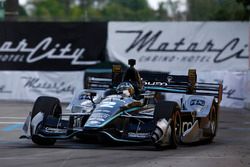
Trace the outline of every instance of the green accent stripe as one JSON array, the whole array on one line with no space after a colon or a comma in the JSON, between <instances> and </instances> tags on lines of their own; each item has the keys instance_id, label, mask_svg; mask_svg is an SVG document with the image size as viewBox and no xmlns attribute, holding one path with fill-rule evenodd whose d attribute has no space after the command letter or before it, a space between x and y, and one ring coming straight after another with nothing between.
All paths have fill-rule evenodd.
<instances>
[{"instance_id":1,"label":"green accent stripe","mask_svg":"<svg viewBox=\"0 0 250 167\"><path fill-rule=\"evenodd\" d=\"M97 73L112 73L112 69L89 69L85 70L86 72Z\"/></svg>"},{"instance_id":2,"label":"green accent stripe","mask_svg":"<svg viewBox=\"0 0 250 167\"><path fill-rule=\"evenodd\" d=\"M164 91L175 92L182 93L186 93L186 91L184 90L180 90L167 88L157 87L145 87L145 89L152 90L157 90Z\"/></svg>"}]
</instances>

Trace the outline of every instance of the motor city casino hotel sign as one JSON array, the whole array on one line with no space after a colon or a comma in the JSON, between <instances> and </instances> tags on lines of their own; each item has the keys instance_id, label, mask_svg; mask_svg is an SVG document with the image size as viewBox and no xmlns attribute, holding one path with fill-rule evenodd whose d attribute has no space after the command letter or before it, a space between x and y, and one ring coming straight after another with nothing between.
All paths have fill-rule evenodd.
<instances>
[{"instance_id":1,"label":"motor city casino hotel sign","mask_svg":"<svg viewBox=\"0 0 250 167\"><path fill-rule=\"evenodd\" d=\"M110 22L108 26L108 51L111 61L121 61L126 64L128 58L135 58L137 61L137 68L141 70L166 71L186 71L190 68L195 68L199 71L222 70L244 70L248 69L248 40L249 26L247 22L171 22L167 23L161 22Z\"/></svg>"},{"instance_id":2,"label":"motor city casino hotel sign","mask_svg":"<svg viewBox=\"0 0 250 167\"><path fill-rule=\"evenodd\" d=\"M40 71L63 71L80 70L84 69L90 65L96 64L98 61L102 60L103 55L106 45L106 41L107 27L106 23L37 23L0 23L0 70L17 70Z\"/></svg>"},{"instance_id":3,"label":"motor city casino hotel sign","mask_svg":"<svg viewBox=\"0 0 250 167\"><path fill-rule=\"evenodd\" d=\"M82 89L83 83L84 69L98 62L103 59L106 46L107 32L107 23L56 23L36 22L28 23L1 22L0 27L0 99L9 100L11 99L16 100L34 101L38 96L51 96L58 97L61 101L66 102L70 101L75 90Z\"/></svg>"}]
</instances>

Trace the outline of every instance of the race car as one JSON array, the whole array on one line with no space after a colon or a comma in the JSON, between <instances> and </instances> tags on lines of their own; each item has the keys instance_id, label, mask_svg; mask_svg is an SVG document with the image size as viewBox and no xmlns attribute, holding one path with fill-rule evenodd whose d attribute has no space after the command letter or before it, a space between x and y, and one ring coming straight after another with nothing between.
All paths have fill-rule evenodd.
<instances>
[{"instance_id":1,"label":"race car","mask_svg":"<svg viewBox=\"0 0 250 167\"><path fill-rule=\"evenodd\" d=\"M52 97L42 96L37 98L32 109L27 118L23 127L25 134L19 138L27 138L32 140L35 144L42 145L51 145L55 144L56 140L68 139L76 137L84 139L89 138L107 142L146 143L150 144L158 148L175 148L182 143L192 143L204 140L205 141L211 142L216 135L218 123L218 114L220 103L222 99L222 84L212 83L197 83L197 79L196 70L189 70L188 75L173 75L167 74L161 78L164 80L143 80L135 68L135 60L129 60L129 67L126 72L122 72L120 65L114 65L112 71L112 78L100 78L90 77L88 81L88 88L76 93L74 97L67 108L70 112L62 112L62 108L59 99ZM174 101L169 101L160 98L159 93L175 93L182 94L179 103Z\"/></svg>"}]
</instances>

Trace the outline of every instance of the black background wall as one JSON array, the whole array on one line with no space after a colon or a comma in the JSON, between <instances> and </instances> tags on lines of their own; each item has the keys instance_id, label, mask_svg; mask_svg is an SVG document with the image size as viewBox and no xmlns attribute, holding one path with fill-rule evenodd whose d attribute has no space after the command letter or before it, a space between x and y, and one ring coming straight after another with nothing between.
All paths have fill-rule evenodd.
<instances>
[{"instance_id":1,"label":"black background wall","mask_svg":"<svg viewBox=\"0 0 250 167\"><path fill-rule=\"evenodd\" d=\"M105 59L105 52L107 37L107 23L103 22L93 23L95 22L79 23L68 23L34 22L2 22L0 25L0 70L7 70L52 71L61 71L82 70L96 63Z\"/></svg>"}]
</instances>

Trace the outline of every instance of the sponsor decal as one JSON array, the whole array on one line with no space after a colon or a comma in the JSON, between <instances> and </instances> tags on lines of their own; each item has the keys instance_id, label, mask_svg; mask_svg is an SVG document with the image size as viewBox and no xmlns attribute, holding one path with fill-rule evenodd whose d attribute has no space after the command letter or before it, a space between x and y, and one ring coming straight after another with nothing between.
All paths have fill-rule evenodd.
<instances>
[{"instance_id":1,"label":"sponsor decal","mask_svg":"<svg viewBox=\"0 0 250 167\"><path fill-rule=\"evenodd\" d=\"M205 100L199 99L192 99L190 102L190 106L196 105L203 106L205 105Z\"/></svg>"},{"instance_id":2,"label":"sponsor decal","mask_svg":"<svg viewBox=\"0 0 250 167\"><path fill-rule=\"evenodd\" d=\"M137 138L146 138L150 137L150 133L139 133L129 132L128 135L128 137Z\"/></svg>"},{"instance_id":3,"label":"sponsor decal","mask_svg":"<svg viewBox=\"0 0 250 167\"><path fill-rule=\"evenodd\" d=\"M191 128L193 124L193 122L182 122L182 134L187 130Z\"/></svg>"},{"instance_id":4,"label":"sponsor decal","mask_svg":"<svg viewBox=\"0 0 250 167\"><path fill-rule=\"evenodd\" d=\"M208 108L209 103L208 99L204 98L206 97L201 96L197 96L193 95L195 96L191 96L187 99L186 104L186 108L187 106L188 110L200 112L207 110L205 109Z\"/></svg>"},{"instance_id":5,"label":"sponsor decal","mask_svg":"<svg viewBox=\"0 0 250 167\"><path fill-rule=\"evenodd\" d=\"M118 103L114 102L104 101L100 104L100 107L115 108L113 107Z\"/></svg>"},{"instance_id":6,"label":"sponsor decal","mask_svg":"<svg viewBox=\"0 0 250 167\"><path fill-rule=\"evenodd\" d=\"M87 123L94 125L97 124L100 124L100 122L96 120L92 120Z\"/></svg>"},{"instance_id":7,"label":"sponsor decal","mask_svg":"<svg viewBox=\"0 0 250 167\"><path fill-rule=\"evenodd\" d=\"M103 109L101 110L95 110L95 112L99 112L108 113L109 114L113 112L111 110L107 110Z\"/></svg>"},{"instance_id":8,"label":"sponsor decal","mask_svg":"<svg viewBox=\"0 0 250 167\"><path fill-rule=\"evenodd\" d=\"M161 55L147 56L143 55L137 60L140 62L161 62L159 61L168 62L173 62L173 61L194 63L199 62L209 62L213 61L215 63L221 63L228 60L233 59L248 59L248 55L244 55L244 53L248 48L248 44L240 44L241 39L237 37L233 37L229 40L225 42L222 46L217 46L215 41L212 39L207 40L204 45L198 42L194 42L188 43L186 37L181 38L175 42L163 41L159 40L164 32L162 30L156 31L151 30L147 31L139 30L117 30L116 33L118 34L122 34L126 35L130 34L134 35L133 42L129 43L125 50L126 53L130 53L132 51L141 52L148 53L146 52L153 53L162 53L169 54L165 56ZM186 56L184 55L180 57L179 54L189 54Z\"/></svg>"},{"instance_id":9,"label":"sponsor decal","mask_svg":"<svg viewBox=\"0 0 250 167\"><path fill-rule=\"evenodd\" d=\"M111 115L106 113L98 112L94 112L90 117L87 122L87 124L95 124L99 125L108 119Z\"/></svg>"},{"instance_id":10,"label":"sponsor decal","mask_svg":"<svg viewBox=\"0 0 250 167\"><path fill-rule=\"evenodd\" d=\"M145 81L144 84L146 86L168 86L168 83L166 82L152 81Z\"/></svg>"},{"instance_id":11,"label":"sponsor decal","mask_svg":"<svg viewBox=\"0 0 250 167\"><path fill-rule=\"evenodd\" d=\"M64 81L58 82L59 81L52 82L54 81L43 81L39 78L33 77L21 77L22 80L24 80L24 84L23 87L26 88L30 89L32 91L40 93L41 92L53 92L57 94L64 93L69 93L73 95L74 91L75 91L75 87L73 85L65 83Z\"/></svg>"}]
</instances>

